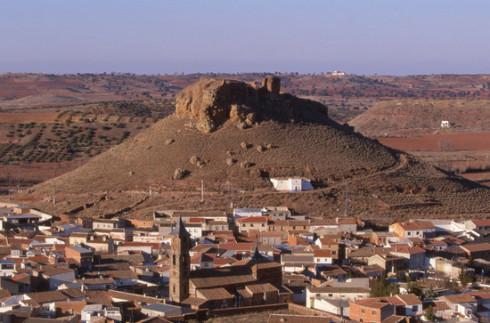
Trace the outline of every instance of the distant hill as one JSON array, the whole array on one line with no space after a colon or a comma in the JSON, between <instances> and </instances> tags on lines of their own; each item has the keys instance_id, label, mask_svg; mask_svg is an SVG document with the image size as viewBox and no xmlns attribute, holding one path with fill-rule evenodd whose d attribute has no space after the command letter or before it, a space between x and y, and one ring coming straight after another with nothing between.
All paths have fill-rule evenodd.
<instances>
[{"instance_id":1,"label":"distant hill","mask_svg":"<svg viewBox=\"0 0 490 323\"><path fill-rule=\"evenodd\" d=\"M392 100L379 102L375 104L367 111L358 116L349 122L356 130L367 136L374 137L382 137L411 136L432 133L440 129L442 119L450 122L450 129L444 129L445 132L452 131L469 131L473 132L490 131L490 100L467 100L455 99L453 100Z\"/></svg>"}]
</instances>

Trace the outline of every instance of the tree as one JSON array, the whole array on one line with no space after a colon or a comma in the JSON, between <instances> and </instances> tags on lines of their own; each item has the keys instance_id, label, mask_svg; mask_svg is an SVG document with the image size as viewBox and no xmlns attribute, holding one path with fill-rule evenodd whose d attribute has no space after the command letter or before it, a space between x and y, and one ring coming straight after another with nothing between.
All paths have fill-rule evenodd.
<instances>
[{"instance_id":1,"label":"tree","mask_svg":"<svg viewBox=\"0 0 490 323\"><path fill-rule=\"evenodd\" d=\"M473 272L466 271L462 271L460 275L459 274L459 279L462 286L466 286L474 281L474 276Z\"/></svg>"},{"instance_id":2,"label":"tree","mask_svg":"<svg viewBox=\"0 0 490 323\"><path fill-rule=\"evenodd\" d=\"M371 287L370 295L373 297L377 297L390 296L396 294L398 294L398 287L396 284L390 283L384 278L380 277L380 278L374 280Z\"/></svg>"},{"instance_id":3,"label":"tree","mask_svg":"<svg viewBox=\"0 0 490 323\"><path fill-rule=\"evenodd\" d=\"M435 317L434 310L432 305L429 305L425 310L424 315L427 320L431 321L435 321Z\"/></svg>"}]
</instances>

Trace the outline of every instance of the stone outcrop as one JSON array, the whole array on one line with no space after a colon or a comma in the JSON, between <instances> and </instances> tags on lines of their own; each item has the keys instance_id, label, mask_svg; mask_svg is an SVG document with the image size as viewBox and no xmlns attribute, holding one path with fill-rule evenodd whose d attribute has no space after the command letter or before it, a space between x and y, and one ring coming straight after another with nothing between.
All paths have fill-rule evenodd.
<instances>
[{"instance_id":1,"label":"stone outcrop","mask_svg":"<svg viewBox=\"0 0 490 323\"><path fill-rule=\"evenodd\" d=\"M196 128L205 133L213 132L228 121L235 125L240 129L246 129L261 121L271 119L289 122L301 121L314 122L320 122L327 118L327 108L319 103L280 93L280 78L273 76L267 76L260 87L235 80L220 80L204 78L182 90L176 97L176 116L192 120Z\"/></svg>"}]
</instances>

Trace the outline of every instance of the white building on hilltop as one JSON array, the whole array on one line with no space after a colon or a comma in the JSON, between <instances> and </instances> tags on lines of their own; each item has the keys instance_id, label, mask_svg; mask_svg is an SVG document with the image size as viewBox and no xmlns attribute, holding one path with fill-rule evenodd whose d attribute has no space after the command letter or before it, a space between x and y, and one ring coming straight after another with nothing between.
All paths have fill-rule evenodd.
<instances>
[{"instance_id":1,"label":"white building on hilltop","mask_svg":"<svg viewBox=\"0 0 490 323\"><path fill-rule=\"evenodd\" d=\"M310 180L305 178L297 177L290 178L271 178L270 181L272 182L273 186L277 191L286 192L300 192L304 191L313 190L313 187Z\"/></svg>"}]
</instances>

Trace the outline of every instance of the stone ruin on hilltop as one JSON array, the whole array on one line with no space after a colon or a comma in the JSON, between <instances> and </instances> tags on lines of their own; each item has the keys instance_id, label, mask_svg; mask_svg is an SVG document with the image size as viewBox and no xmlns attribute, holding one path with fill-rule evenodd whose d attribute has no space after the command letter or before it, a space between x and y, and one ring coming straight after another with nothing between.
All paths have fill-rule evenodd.
<instances>
[{"instance_id":1,"label":"stone ruin on hilltop","mask_svg":"<svg viewBox=\"0 0 490 323\"><path fill-rule=\"evenodd\" d=\"M280 93L280 78L273 76L268 76L263 81L261 87L234 80L220 80L204 78L182 90L176 97L176 113L178 117L192 120L199 131L206 133L214 132L221 126L228 121L234 124L241 130L252 126L258 122L266 120L273 120L285 122L308 122L321 123L328 120L328 108L317 102L298 98L292 95Z\"/></svg>"}]
</instances>

